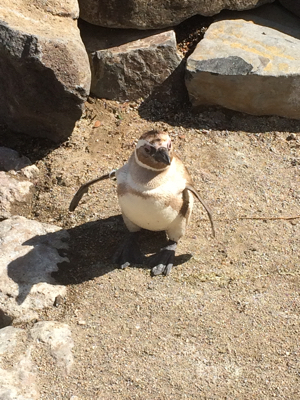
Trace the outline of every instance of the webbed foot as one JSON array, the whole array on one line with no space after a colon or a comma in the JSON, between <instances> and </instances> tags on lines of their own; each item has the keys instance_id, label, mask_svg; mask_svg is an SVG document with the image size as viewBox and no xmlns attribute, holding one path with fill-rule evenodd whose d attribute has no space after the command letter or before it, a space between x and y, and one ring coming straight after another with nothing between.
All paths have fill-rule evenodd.
<instances>
[{"instance_id":1,"label":"webbed foot","mask_svg":"<svg viewBox=\"0 0 300 400\"><path fill-rule=\"evenodd\" d=\"M123 269L132 264L142 264L144 260L144 256L140 250L137 240L137 232L130 232L122 244L117 250L113 257L112 263L118 264L121 269Z\"/></svg>"},{"instance_id":2,"label":"webbed foot","mask_svg":"<svg viewBox=\"0 0 300 400\"><path fill-rule=\"evenodd\" d=\"M152 268L151 272L153 276L160 275L162 274L166 276L169 275L170 272L173 266L177 244L176 242L170 240L167 246L163 248L156 254L150 257L149 264Z\"/></svg>"}]
</instances>

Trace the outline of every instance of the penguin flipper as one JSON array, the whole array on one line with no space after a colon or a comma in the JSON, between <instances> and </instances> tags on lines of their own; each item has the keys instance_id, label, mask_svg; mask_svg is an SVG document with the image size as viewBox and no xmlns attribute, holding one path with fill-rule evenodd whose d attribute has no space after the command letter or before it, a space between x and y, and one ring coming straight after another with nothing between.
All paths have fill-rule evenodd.
<instances>
[{"instance_id":1,"label":"penguin flipper","mask_svg":"<svg viewBox=\"0 0 300 400\"><path fill-rule=\"evenodd\" d=\"M209 208L201 197L197 191L194 187L190 185L186 185L186 189L192 192L194 195L202 205L206 211L208 215L211 225L213 236L214 238L215 236L215 232L214 223L213 221L212 214Z\"/></svg>"},{"instance_id":2,"label":"penguin flipper","mask_svg":"<svg viewBox=\"0 0 300 400\"><path fill-rule=\"evenodd\" d=\"M83 195L88 192L89 187L94 184L100 181L111 178L114 178L116 170L114 170L109 173L90 181L82 185L78 190L74 196L71 202L69 207L69 211L74 211L78 205Z\"/></svg>"}]
</instances>

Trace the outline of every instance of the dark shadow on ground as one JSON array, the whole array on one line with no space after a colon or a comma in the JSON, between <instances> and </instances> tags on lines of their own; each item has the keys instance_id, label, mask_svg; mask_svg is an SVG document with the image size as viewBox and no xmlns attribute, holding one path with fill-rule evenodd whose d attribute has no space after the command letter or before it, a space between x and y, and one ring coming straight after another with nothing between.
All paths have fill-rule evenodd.
<instances>
[{"instance_id":1,"label":"dark shadow on ground","mask_svg":"<svg viewBox=\"0 0 300 400\"><path fill-rule=\"evenodd\" d=\"M88 53L109 49L122 46L134 41L141 40L153 35L158 34L169 29L142 30L134 29L108 28L94 25L87 22L79 18L78 22L78 26L83 41L87 49Z\"/></svg>"},{"instance_id":2,"label":"dark shadow on ground","mask_svg":"<svg viewBox=\"0 0 300 400\"><path fill-rule=\"evenodd\" d=\"M300 121L272 115L268 116L261 116L251 115L217 106L204 106L196 108L192 108L185 84L185 74L186 58L184 58L181 63L173 73L143 101L139 108L139 113L140 117L152 122L164 122L174 127L182 127L200 130L204 130L243 131L251 133L260 133L276 131L291 132L300 132ZM189 37L187 32L196 32L196 27L208 27L213 20L227 18L240 18L240 12L224 11L213 18L199 19L196 17L191 18L175 28L177 36L177 42L190 42L195 40L190 50L185 54L188 56L203 37L203 35L192 35ZM269 10L270 6L268 5L248 12L250 21L252 13L258 14L257 19L263 21L264 26L275 27L282 32L299 39L299 32L291 29L280 20L276 20L279 14L273 15L271 12L269 16L270 21L264 18L260 18L260 14L264 15L264 9ZM286 11L281 5L277 6L284 11L287 19L290 13ZM291 18L296 19L296 17L291 14Z\"/></svg>"},{"instance_id":3,"label":"dark shadow on ground","mask_svg":"<svg viewBox=\"0 0 300 400\"><path fill-rule=\"evenodd\" d=\"M17 300L18 304L22 304L30 292L33 285L46 280L52 284L60 284L67 285L78 284L106 274L118 267L110 262L115 251L124 238L127 231L120 215L97 221L85 223L73 228L43 235L38 235L23 243L23 245L29 245L34 247L28 254L13 261L8 266L8 276L17 283L19 287L19 294ZM140 238L141 251L148 255L156 252L167 243L167 238L164 232L157 232L141 231ZM57 248L59 256L68 258L69 262L65 261L58 264L58 271L51 273L47 271L41 273L39 261L49 246ZM187 261L192 257L189 254L186 254L175 257L175 266L183 263ZM53 265L48 264L50 272L54 270L57 263L57 258L53 254ZM67 241L68 245L68 249L64 248L63 243ZM134 267L149 268L145 265L139 265Z\"/></svg>"},{"instance_id":4,"label":"dark shadow on ground","mask_svg":"<svg viewBox=\"0 0 300 400\"><path fill-rule=\"evenodd\" d=\"M190 129L205 130L215 130L239 132L240 131L252 133L261 133L274 131L296 133L300 132L300 121L277 116L261 116L251 115L236 111L231 110L216 106L192 108L188 98L188 93L183 91L181 96L173 92L167 96L157 96L158 90L153 93L143 102L139 108L139 113L140 117L152 122L164 122L175 128L182 127ZM168 79L172 80L170 75Z\"/></svg>"},{"instance_id":5,"label":"dark shadow on ground","mask_svg":"<svg viewBox=\"0 0 300 400\"><path fill-rule=\"evenodd\" d=\"M45 138L34 137L21 133L14 132L8 128L4 125L0 125L0 147L7 147L16 151L22 156L27 156L32 163L42 159L50 153L56 148L60 147L61 143L55 143Z\"/></svg>"}]
</instances>

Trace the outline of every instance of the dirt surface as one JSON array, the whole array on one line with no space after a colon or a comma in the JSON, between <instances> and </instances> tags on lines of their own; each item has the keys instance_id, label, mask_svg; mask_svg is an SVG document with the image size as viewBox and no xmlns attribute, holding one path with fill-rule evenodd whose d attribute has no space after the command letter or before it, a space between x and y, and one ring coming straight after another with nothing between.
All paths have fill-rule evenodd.
<instances>
[{"instance_id":1,"label":"dirt surface","mask_svg":"<svg viewBox=\"0 0 300 400\"><path fill-rule=\"evenodd\" d=\"M186 106L167 106L154 101L145 103L121 103L90 99L84 117L78 122L70 140L55 148L45 141L8 134L3 136L1 144L15 149L35 161L42 174L36 182L35 198L30 210L23 208L24 216L66 228L70 235L69 263L62 264L56 277L59 282L68 285L68 296L56 307L48 310L40 319L61 321L70 325L75 343L74 351L75 365L69 377L62 374L48 354L33 353L39 369L38 384L42 399L255 399L298 399L300 390L300 291L299 287L300 261L300 145L299 122L275 117L252 117L216 109L204 110L194 113ZM83 199L74 213L68 213L69 202L81 184L124 164L142 133L153 127L169 131L179 155L187 166L199 191L213 211L217 236L212 238L209 221L201 205L196 204L188 231L178 246L176 265L168 277L151 277L149 269L138 266L120 270L110 263L111 256L126 232L121 218L116 196L116 184L110 180L96 184ZM144 232L141 236L141 247L147 255L156 251L166 242L165 234Z\"/></svg>"}]
</instances>

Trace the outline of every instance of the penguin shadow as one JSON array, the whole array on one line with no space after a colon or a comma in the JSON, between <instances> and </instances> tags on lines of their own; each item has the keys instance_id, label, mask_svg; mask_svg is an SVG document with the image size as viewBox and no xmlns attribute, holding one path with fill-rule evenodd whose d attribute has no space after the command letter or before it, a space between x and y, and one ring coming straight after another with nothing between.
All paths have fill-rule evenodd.
<instances>
[{"instance_id":1,"label":"penguin shadow","mask_svg":"<svg viewBox=\"0 0 300 400\"><path fill-rule=\"evenodd\" d=\"M123 222L121 214L104 219L85 223L72 228L35 236L28 240L24 241L23 246L32 246L31 251L9 263L7 269L8 275L18 286L18 294L16 301L20 305L24 302L31 291L33 286L41 282L45 282L55 285L72 285L81 283L109 273L119 267L111 262L112 257L124 239L128 231ZM165 232L140 231L139 243L142 251L146 256L144 265L133 265L133 267L148 269L147 260L155 253L167 244L167 238ZM190 254L175 256L174 266L185 263L191 258Z\"/></svg>"},{"instance_id":2,"label":"penguin shadow","mask_svg":"<svg viewBox=\"0 0 300 400\"><path fill-rule=\"evenodd\" d=\"M68 237L65 231L57 231L59 232L48 233L44 235L37 235L22 243L23 246L30 246L31 248L27 253L10 262L7 267L7 276L18 285L18 294L15 301L20 305L24 302L31 291L34 285L44 282L54 285L58 283L55 280L51 275L51 271L56 270L58 262L62 260L62 257L67 257L66 250L66 241Z\"/></svg>"},{"instance_id":3,"label":"penguin shadow","mask_svg":"<svg viewBox=\"0 0 300 400\"><path fill-rule=\"evenodd\" d=\"M10 279L14 281L18 286L18 295L15 299L19 305L23 303L31 291L34 285L42 282L46 282L55 285L66 285L77 284L105 274L116 268L116 266L110 263L111 254L117 245L119 237L121 234L120 229L122 222L121 217L111 217L106 219L96 221L88 222L70 229L62 230L34 236L21 244L24 246L30 246L31 248L26 254L10 262L7 267L7 273Z\"/></svg>"}]
</instances>

